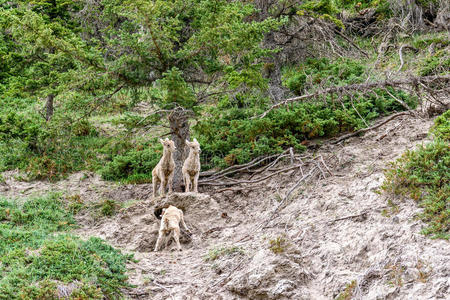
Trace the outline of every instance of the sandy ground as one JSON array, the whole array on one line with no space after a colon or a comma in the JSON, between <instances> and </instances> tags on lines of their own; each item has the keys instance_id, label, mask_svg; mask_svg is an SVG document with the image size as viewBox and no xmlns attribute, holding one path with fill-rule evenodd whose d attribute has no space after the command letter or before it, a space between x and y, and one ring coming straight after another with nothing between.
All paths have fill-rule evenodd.
<instances>
[{"instance_id":1,"label":"sandy ground","mask_svg":"<svg viewBox=\"0 0 450 300\"><path fill-rule=\"evenodd\" d=\"M4 172L5 183L0 184L0 194L7 197L21 197L57 191L70 195L79 195L84 202L96 202L106 199L114 199L125 206L115 216L108 218L97 216L88 211L77 216L80 226L75 232L84 237L99 236L128 253L133 253L138 261L129 264L129 282L136 286L125 291L126 297L134 299L333 299L347 289L354 299L444 299L450 292L450 246L448 241L431 239L420 233L423 223L413 217L421 210L413 200L390 199L398 205L398 210L387 205L388 195L377 193L384 179L383 169L405 151L430 140L427 133L434 120L401 117L361 137L354 137L338 145L324 144L315 154L322 155L332 174L315 176L299 186L285 202L279 202L302 176L300 169L285 173L243 190L216 193L214 189L200 188L201 194L174 194L166 199L150 200L151 185L119 185L101 180L96 174L79 173L57 183L21 181L17 172ZM183 252L174 251L172 244L161 252L153 252L159 225L158 208L172 203L184 210L186 222L192 233L191 237L184 232L182 240Z\"/></svg>"}]
</instances>

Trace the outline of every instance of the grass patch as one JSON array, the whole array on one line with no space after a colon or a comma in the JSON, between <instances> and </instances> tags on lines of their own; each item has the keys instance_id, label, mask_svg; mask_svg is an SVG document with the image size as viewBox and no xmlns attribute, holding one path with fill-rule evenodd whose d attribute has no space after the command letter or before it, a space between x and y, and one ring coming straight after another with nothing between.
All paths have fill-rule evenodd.
<instances>
[{"instance_id":1,"label":"grass patch","mask_svg":"<svg viewBox=\"0 0 450 300\"><path fill-rule=\"evenodd\" d=\"M60 196L55 194L42 197L26 199L22 204L15 200L0 199L0 299L58 299L57 286L67 286L72 283L72 298L81 299L91 299L118 298L121 294L120 289L128 286L126 274L126 262L130 257L113 248L100 239L94 238L84 241L77 237L66 233L75 225L72 212L61 200Z\"/></svg>"},{"instance_id":2,"label":"grass patch","mask_svg":"<svg viewBox=\"0 0 450 300\"><path fill-rule=\"evenodd\" d=\"M280 236L276 238L269 241L269 248L273 253L278 254L282 253L285 251L289 244L285 237L286 236Z\"/></svg>"},{"instance_id":3,"label":"grass patch","mask_svg":"<svg viewBox=\"0 0 450 300\"><path fill-rule=\"evenodd\" d=\"M435 124L431 131L435 137L434 141L426 145L421 145L415 150L406 152L396 161L390 164L389 168L385 172L385 180L381 188L389 193L409 197L417 201L423 210L418 216L429 225L423 231L424 234L431 235L436 238L449 239L450 235L450 149L449 145L450 115L450 111L448 111L435 120Z\"/></svg>"},{"instance_id":4,"label":"grass patch","mask_svg":"<svg viewBox=\"0 0 450 300\"><path fill-rule=\"evenodd\" d=\"M356 287L356 280L354 280L347 284L343 292L342 292L334 299L337 300L348 300L352 299L353 294Z\"/></svg>"},{"instance_id":5,"label":"grass patch","mask_svg":"<svg viewBox=\"0 0 450 300\"><path fill-rule=\"evenodd\" d=\"M243 248L235 246L231 246L233 247L222 247L211 249L209 250L207 255L205 257L205 261L213 261L221 257L231 255L236 253L239 254L244 254L244 252Z\"/></svg>"}]
</instances>

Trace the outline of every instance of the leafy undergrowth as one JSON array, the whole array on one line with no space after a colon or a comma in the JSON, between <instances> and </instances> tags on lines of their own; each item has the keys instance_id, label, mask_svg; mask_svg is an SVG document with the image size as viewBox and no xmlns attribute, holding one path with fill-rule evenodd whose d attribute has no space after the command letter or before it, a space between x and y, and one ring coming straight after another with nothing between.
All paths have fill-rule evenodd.
<instances>
[{"instance_id":1,"label":"leafy undergrowth","mask_svg":"<svg viewBox=\"0 0 450 300\"><path fill-rule=\"evenodd\" d=\"M68 126L60 126L61 120L53 120L47 123L36 112L22 111L16 113L15 109L23 109L17 104L10 109L0 106L0 172L12 169L19 169L26 172L29 180L40 179L58 180L71 173L84 170L98 171L106 180L123 180L130 183L136 183L151 182L151 171L157 163L162 153L162 148L155 138L143 141L139 139L135 139L119 134L119 136L103 136L90 122L83 120Z\"/></svg>"},{"instance_id":2,"label":"leafy undergrowth","mask_svg":"<svg viewBox=\"0 0 450 300\"><path fill-rule=\"evenodd\" d=\"M261 113L268 107L259 103L260 98L245 97L241 95L233 97L223 97L216 107L211 107L207 112L208 116L200 120L193 128L196 136L202 146L202 167L206 169L214 167L225 167L231 165L245 163L256 157L263 155L278 153L291 146L299 151L305 149L304 145L311 139L332 137L345 132L357 130L367 126L370 121L378 117L405 109L385 91L380 90L375 93L364 95L355 94L352 98L346 97L339 99L328 98L320 101L296 103L269 113L265 118L251 118ZM333 62L325 57L318 59L307 59L305 63L285 69L283 77L284 85L290 89L293 93L299 95L312 90L318 85L325 86L337 86L364 82L367 78L367 67L360 61L349 59L339 59ZM405 92L389 89L389 92L405 102L411 107L415 107L417 102L415 98Z\"/></svg>"},{"instance_id":3,"label":"leafy undergrowth","mask_svg":"<svg viewBox=\"0 0 450 300\"><path fill-rule=\"evenodd\" d=\"M431 132L435 137L434 141L426 145L421 145L415 150L406 152L385 171L386 179L382 186L383 190L397 195L408 196L418 202L423 209L419 216L423 221L428 223L428 227L423 230L423 234L428 234L434 237L448 239L450 238L450 149L449 145L450 139L450 110L437 118Z\"/></svg>"},{"instance_id":4,"label":"leafy undergrowth","mask_svg":"<svg viewBox=\"0 0 450 300\"><path fill-rule=\"evenodd\" d=\"M123 254L97 238L90 238L87 242L65 232L71 229L75 225L73 216L66 208L58 195L53 194L48 196L28 199L20 204L16 200L0 199L0 299L56 299L62 297L60 293L69 293L71 299L92 299L117 298L121 296L121 288L127 287L126 262L132 257Z\"/></svg>"}]
</instances>

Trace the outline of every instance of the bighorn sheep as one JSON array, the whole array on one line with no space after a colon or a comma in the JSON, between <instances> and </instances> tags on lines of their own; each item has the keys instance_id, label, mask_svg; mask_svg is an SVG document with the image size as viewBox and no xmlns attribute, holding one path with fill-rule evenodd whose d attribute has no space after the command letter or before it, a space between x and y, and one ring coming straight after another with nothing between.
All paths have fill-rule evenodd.
<instances>
[{"instance_id":1,"label":"bighorn sheep","mask_svg":"<svg viewBox=\"0 0 450 300\"><path fill-rule=\"evenodd\" d=\"M183 179L185 184L185 192L190 192L190 184L192 183L193 192L198 193L198 181L200 170L200 158L199 153L201 152L200 145L194 137L193 143L186 140L186 144L190 149L189 154L183 165L182 170Z\"/></svg>"},{"instance_id":2,"label":"bighorn sheep","mask_svg":"<svg viewBox=\"0 0 450 300\"><path fill-rule=\"evenodd\" d=\"M159 181L160 185L160 194L163 198L165 195L165 189L168 184L168 192L172 194L172 189L175 165L173 157L173 153L176 149L173 141L166 138L165 140L159 140L163 146L163 155L161 159L152 172L153 196L155 199L156 195L156 188Z\"/></svg>"},{"instance_id":3,"label":"bighorn sheep","mask_svg":"<svg viewBox=\"0 0 450 300\"><path fill-rule=\"evenodd\" d=\"M177 245L179 251L182 251L181 246L179 240L180 234L180 230L179 223L181 223L186 231L189 231L184 221L184 215L182 210L174 206L170 205L168 208L164 208L162 212L162 217L158 237L154 251L158 251L160 247L163 237L169 235L173 232L173 237ZM170 236L166 238L165 248L170 240Z\"/></svg>"}]
</instances>

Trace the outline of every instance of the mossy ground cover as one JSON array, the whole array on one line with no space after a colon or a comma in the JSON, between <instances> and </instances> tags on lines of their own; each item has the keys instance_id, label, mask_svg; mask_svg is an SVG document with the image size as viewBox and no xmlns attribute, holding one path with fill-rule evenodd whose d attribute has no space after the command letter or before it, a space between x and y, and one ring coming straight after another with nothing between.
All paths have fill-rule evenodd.
<instances>
[{"instance_id":1,"label":"mossy ground cover","mask_svg":"<svg viewBox=\"0 0 450 300\"><path fill-rule=\"evenodd\" d=\"M431 132L434 136L434 141L426 145L420 145L417 149L406 152L385 171L386 178L382 188L386 191L396 195L410 197L416 201L424 210L417 216L429 225L423 231L423 233L434 237L448 239L450 238L450 149L449 145L450 139L450 111L448 111L437 118Z\"/></svg>"},{"instance_id":2,"label":"mossy ground cover","mask_svg":"<svg viewBox=\"0 0 450 300\"><path fill-rule=\"evenodd\" d=\"M71 299L115 299L121 296L120 288L128 287L125 263L132 257L124 255L98 238L91 238L85 241L67 232L75 226L73 215L66 207L60 196L56 194L46 196L26 199L22 201L0 198L0 299L58 299L58 288L63 289L71 286Z\"/></svg>"}]
</instances>

